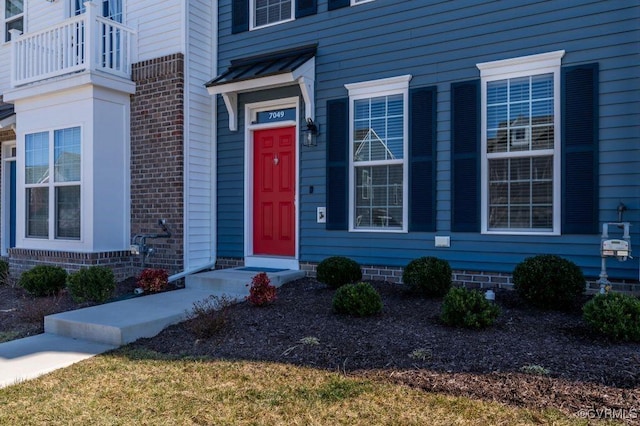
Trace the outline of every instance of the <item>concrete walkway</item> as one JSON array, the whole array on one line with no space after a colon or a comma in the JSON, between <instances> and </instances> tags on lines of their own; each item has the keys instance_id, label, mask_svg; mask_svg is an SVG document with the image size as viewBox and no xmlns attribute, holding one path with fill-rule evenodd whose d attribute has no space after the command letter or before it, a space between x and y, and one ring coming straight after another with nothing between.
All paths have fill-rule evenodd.
<instances>
[{"instance_id":1,"label":"concrete walkway","mask_svg":"<svg viewBox=\"0 0 640 426\"><path fill-rule=\"evenodd\" d=\"M240 269L209 271L187 277L185 289L145 296L47 316L44 321L45 333L0 344L0 388L39 376L145 337L153 337L165 328L184 320L193 307L194 302L201 301L212 295L225 295L234 300L242 300L248 295L250 279L258 273L255 269L246 270ZM278 287L286 282L304 277L304 271L278 270L267 270L272 284Z\"/></svg>"}]
</instances>

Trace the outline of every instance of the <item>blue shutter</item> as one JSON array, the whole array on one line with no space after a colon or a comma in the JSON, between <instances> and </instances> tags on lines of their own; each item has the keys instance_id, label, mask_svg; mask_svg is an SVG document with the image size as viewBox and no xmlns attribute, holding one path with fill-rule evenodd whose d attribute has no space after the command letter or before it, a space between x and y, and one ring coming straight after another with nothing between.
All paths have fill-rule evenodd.
<instances>
[{"instance_id":1,"label":"blue shutter","mask_svg":"<svg viewBox=\"0 0 640 426\"><path fill-rule=\"evenodd\" d=\"M599 115L598 80L598 63L567 67L562 69L562 130L561 134L562 142L562 234L595 234L599 232L598 202L599 198L598 143Z\"/></svg>"},{"instance_id":2,"label":"blue shutter","mask_svg":"<svg viewBox=\"0 0 640 426\"><path fill-rule=\"evenodd\" d=\"M233 0L232 5L232 34L243 32L249 30L249 0Z\"/></svg>"},{"instance_id":3,"label":"blue shutter","mask_svg":"<svg viewBox=\"0 0 640 426\"><path fill-rule=\"evenodd\" d=\"M317 12L317 0L297 0L296 5L296 18L299 18L316 14Z\"/></svg>"},{"instance_id":4,"label":"blue shutter","mask_svg":"<svg viewBox=\"0 0 640 426\"><path fill-rule=\"evenodd\" d=\"M349 102L348 98L327 101L327 174L326 178L327 186L327 215L326 230L346 230L348 226L348 173L349 161L348 108Z\"/></svg>"},{"instance_id":5,"label":"blue shutter","mask_svg":"<svg viewBox=\"0 0 640 426\"><path fill-rule=\"evenodd\" d=\"M350 0L329 0L328 5L328 10L333 10L341 8L350 6Z\"/></svg>"},{"instance_id":6,"label":"blue shutter","mask_svg":"<svg viewBox=\"0 0 640 426\"><path fill-rule=\"evenodd\" d=\"M410 132L409 181L409 231L420 232L435 231L436 203L436 107L437 87L432 87L414 89L410 91L409 106L410 110L409 123Z\"/></svg>"},{"instance_id":7,"label":"blue shutter","mask_svg":"<svg viewBox=\"0 0 640 426\"><path fill-rule=\"evenodd\" d=\"M480 133L481 125L480 80L465 82L453 83L451 87L452 165L452 232L480 232Z\"/></svg>"}]
</instances>

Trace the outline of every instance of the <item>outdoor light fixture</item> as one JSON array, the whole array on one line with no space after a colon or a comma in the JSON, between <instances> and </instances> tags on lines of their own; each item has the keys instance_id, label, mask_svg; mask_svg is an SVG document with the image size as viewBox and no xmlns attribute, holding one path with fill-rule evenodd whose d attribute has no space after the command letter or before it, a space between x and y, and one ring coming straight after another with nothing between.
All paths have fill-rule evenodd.
<instances>
[{"instance_id":1,"label":"outdoor light fixture","mask_svg":"<svg viewBox=\"0 0 640 426\"><path fill-rule=\"evenodd\" d=\"M312 118L307 118L307 122L306 127L302 132L302 145L312 147L317 145L317 140L316 138L319 132L319 125L313 122Z\"/></svg>"}]
</instances>

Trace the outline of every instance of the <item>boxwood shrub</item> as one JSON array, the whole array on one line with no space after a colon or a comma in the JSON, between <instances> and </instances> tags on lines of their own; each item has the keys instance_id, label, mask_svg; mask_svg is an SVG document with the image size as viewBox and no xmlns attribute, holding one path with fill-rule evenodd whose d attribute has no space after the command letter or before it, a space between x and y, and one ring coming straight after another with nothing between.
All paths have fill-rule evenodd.
<instances>
[{"instance_id":1,"label":"boxwood shrub","mask_svg":"<svg viewBox=\"0 0 640 426\"><path fill-rule=\"evenodd\" d=\"M613 340L633 341L640 342L640 299L635 297L618 293L609 293L596 296L584 305L583 310L583 319L591 328Z\"/></svg>"},{"instance_id":2,"label":"boxwood shrub","mask_svg":"<svg viewBox=\"0 0 640 426\"><path fill-rule=\"evenodd\" d=\"M79 302L89 301L99 303L103 303L111 297L116 287L115 276L110 268L95 265L88 268L84 268L69 275L67 279L67 287L74 301Z\"/></svg>"},{"instance_id":3,"label":"boxwood shrub","mask_svg":"<svg viewBox=\"0 0 640 426\"><path fill-rule=\"evenodd\" d=\"M335 313L344 314L361 317L374 315L381 312L383 306L380 295L377 291L371 284L365 282L361 282L356 284L347 284L337 289L333 299L333 309Z\"/></svg>"},{"instance_id":4,"label":"boxwood shrub","mask_svg":"<svg viewBox=\"0 0 640 426\"><path fill-rule=\"evenodd\" d=\"M38 297L48 296L56 294L66 286L67 272L61 267L50 265L37 265L31 269L22 273L18 284L31 294Z\"/></svg>"},{"instance_id":5,"label":"boxwood shrub","mask_svg":"<svg viewBox=\"0 0 640 426\"><path fill-rule=\"evenodd\" d=\"M402 280L408 287L411 293L425 297L440 297L446 295L452 284L452 271L449 263L445 260L434 257L421 257L411 261L403 270Z\"/></svg>"},{"instance_id":6,"label":"boxwood shrub","mask_svg":"<svg viewBox=\"0 0 640 426\"><path fill-rule=\"evenodd\" d=\"M318 265L316 271L316 276L318 280L332 288L337 288L346 284L357 282L362 279L362 274L360 265L353 260L346 257L338 256L332 256L321 261Z\"/></svg>"},{"instance_id":7,"label":"boxwood shrub","mask_svg":"<svg viewBox=\"0 0 640 426\"><path fill-rule=\"evenodd\" d=\"M487 300L481 292L476 290L468 290L464 288L453 288L445 295L442 306L441 318L444 323L451 326L478 329L492 325L500 314L500 309L494 304Z\"/></svg>"},{"instance_id":8,"label":"boxwood shrub","mask_svg":"<svg viewBox=\"0 0 640 426\"><path fill-rule=\"evenodd\" d=\"M538 308L547 309L563 310L571 307L584 291L586 282L583 273L575 263L555 255L537 255L526 259L517 265L513 272L513 280L514 288L522 298L530 304Z\"/></svg>"}]
</instances>

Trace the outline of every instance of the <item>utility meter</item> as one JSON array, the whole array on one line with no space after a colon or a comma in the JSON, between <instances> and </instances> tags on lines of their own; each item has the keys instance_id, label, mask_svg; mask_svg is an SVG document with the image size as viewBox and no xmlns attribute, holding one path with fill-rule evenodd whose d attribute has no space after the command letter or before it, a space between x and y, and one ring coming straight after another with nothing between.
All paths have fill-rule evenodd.
<instances>
[{"instance_id":1,"label":"utility meter","mask_svg":"<svg viewBox=\"0 0 640 426\"><path fill-rule=\"evenodd\" d=\"M611 239L607 240L603 240L601 248L601 257L616 257L620 261L626 261L629 256L629 242L624 240Z\"/></svg>"}]
</instances>

